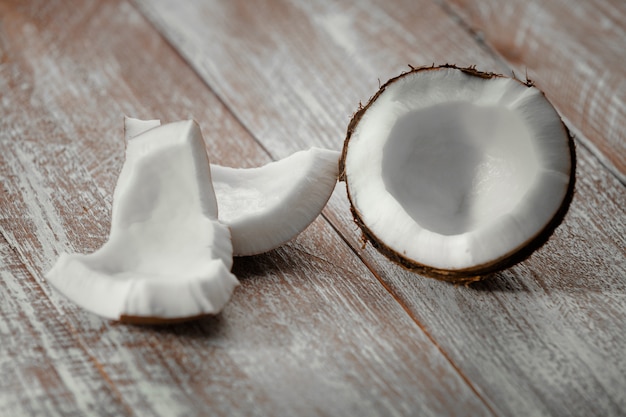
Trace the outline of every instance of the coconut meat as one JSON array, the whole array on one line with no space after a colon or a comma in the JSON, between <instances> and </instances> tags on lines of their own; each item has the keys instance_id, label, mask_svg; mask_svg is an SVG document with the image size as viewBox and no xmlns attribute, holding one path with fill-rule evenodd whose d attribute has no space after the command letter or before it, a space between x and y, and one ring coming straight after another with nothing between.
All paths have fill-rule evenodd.
<instances>
[{"instance_id":1,"label":"coconut meat","mask_svg":"<svg viewBox=\"0 0 626 417\"><path fill-rule=\"evenodd\" d=\"M341 154L337 151L313 147L307 150L297 152L281 160L272 162L260 167L248 168L235 168L211 164L211 176L219 210L219 220L230 229L234 256L247 256L263 253L276 248L294 238L313 222L325 206L335 187L338 175L338 161ZM126 117L124 124L127 139L160 125L160 120L143 120Z\"/></svg>"},{"instance_id":2,"label":"coconut meat","mask_svg":"<svg viewBox=\"0 0 626 417\"><path fill-rule=\"evenodd\" d=\"M152 129L129 140L126 151L126 159L115 190L109 239L100 249L91 254L62 254L46 277L55 288L80 306L105 318L148 323L190 318L219 312L230 298L238 282L230 271L232 264L232 249L228 228L217 221L217 206L211 181L209 164L199 127L192 120L165 125Z\"/></svg>"},{"instance_id":3,"label":"coconut meat","mask_svg":"<svg viewBox=\"0 0 626 417\"><path fill-rule=\"evenodd\" d=\"M361 219L371 233L400 255L421 264L446 270L465 269L492 262L507 255L533 238L550 220L559 208L567 190L571 168L565 132L555 111L540 92L513 79L472 77L452 69L441 69L403 78L389 85L364 113L350 139L344 165L351 201Z\"/></svg>"},{"instance_id":4,"label":"coconut meat","mask_svg":"<svg viewBox=\"0 0 626 417\"><path fill-rule=\"evenodd\" d=\"M211 166L214 186L220 210L220 220L231 229L234 254L238 256L252 255L265 252L275 248L292 239L305 229L321 212L333 192L337 181L339 152L320 148L312 148L308 150L297 152L283 159L255 168L239 169L215 165Z\"/></svg>"}]
</instances>

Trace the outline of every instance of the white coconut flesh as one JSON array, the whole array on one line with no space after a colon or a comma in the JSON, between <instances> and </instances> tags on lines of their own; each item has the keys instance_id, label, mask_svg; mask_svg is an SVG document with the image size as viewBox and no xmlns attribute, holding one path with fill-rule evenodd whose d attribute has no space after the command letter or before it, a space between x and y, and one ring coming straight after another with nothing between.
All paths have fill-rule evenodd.
<instances>
[{"instance_id":1,"label":"white coconut flesh","mask_svg":"<svg viewBox=\"0 0 626 417\"><path fill-rule=\"evenodd\" d=\"M568 191L572 170L569 136L557 113L539 90L512 79L501 77L486 78L470 75L452 67L410 73L388 84L363 112L344 149L343 170L353 208L369 235L409 262L444 271L471 270L496 262L521 249L547 226L561 207Z\"/></svg>"},{"instance_id":2,"label":"white coconut flesh","mask_svg":"<svg viewBox=\"0 0 626 417\"><path fill-rule=\"evenodd\" d=\"M280 246L301 233L321 212L333 192L337 181L339 152L325 149L313 148L308 150L297 152L283 159L257 168L239 169L215 165L211 166L214 186L220 210L220 220L230 228L232 238L234 254L240 256L259 254Z\"/></svg>"},{"instance_id":3,"label":"white coconut flesh","mask_svg":"<svg viewBox=\"0 0 626 417\"><path fill-rule=\"evenodd\" d=\"M313 147L307 150L297 152L283 159L256 168L234 168L211 164L212 183L216 195L220 221L230 228L234 256L250 256L270 251L293 239L317 218L331 196L337 181L340 152ZM125 134L127 139L160 125L160 120L142 120L126 117L125 122Z\"/></svg>"},{"instance_id":4,"label":"white coconut flesh","mask_svg":"<svg viewBox=\"0 0 626 417\"><path fill-rule=\"evenodd\" d=\"M55 288L80 306L105 318L148 323L166 321L175 321L219 312L230 298L238 282L230 271L232 264L232 249L228 228L217 220L217 204L211 182L209 163L199 128L192 120L165 125L148 131L129 141L126 150L126 158L115 189L109 240L98 250L91 254L62 254L46 277Z\"/></svg>"}]
</instances>

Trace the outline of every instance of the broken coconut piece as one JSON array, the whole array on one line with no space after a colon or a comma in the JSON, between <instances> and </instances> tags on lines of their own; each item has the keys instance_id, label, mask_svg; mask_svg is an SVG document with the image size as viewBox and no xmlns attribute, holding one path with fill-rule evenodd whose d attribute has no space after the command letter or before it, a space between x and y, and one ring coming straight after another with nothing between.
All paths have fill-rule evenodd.
<instances>
[{"instance_id":1,"label":"broken coconut piece","mask_svg":"<svg viewBox=\"0 0 626 417\"><path fill-rule=\"evenodd\" d=\"M429 276L455 282L472 281L521 261L545 242L564 217L573 195L575 176L575 153L573 141L558 114L540 90L528 83L498 75L446 65L441 67L416 68L385 83L366 105L358 110L349 125L340 164L341 179L345 180L354 218L370 242L386 256L407 268Z\"/></svg>"},{"instance_id":2,"label":"broken coconut piece","mask_svg":"<svg viewBox=\"0 0 626 417\"><path fill-rule=\"evenodd\" d=\"M288 157L256 168L232 168L211 164L212 178L219 208L219 220L230 228L234 256L245 256L263 253L276 248L297 236L319 215L329 199L337 183L339 152L317 148L312 148L305 151L296 152ZM125 118L125 130L127 139L159 125L159 120L144 121L137 119Z\"/></svg>"},{"instance_id":3,"label":"broken coconut piece","mask_svg":"<svg viewBox=\"0 0 626 417\"><path fill-rule=\"evenodd\" d=\"M105 318L137 323L156 323L185 320L219 312L230 298L238 282L230 271L232 264L232 249L228 228L217 221L217 205L211 181L209 163L199 126L192 121L183 121L155 128L129 141L126 150L126 159L115 190L109 239L100 249L89 255L73 254L62 254L46 277L55 288L80 306Z\"/></svg>"},{"instance_id":4,"label":"broken coconut piece","mask_svg":"<svg viewBox=\"0 0 626 417\"><path fill-rule=\"evenodd\" d=\"M240 256L259 254L278 247L295 237L307 227L319 215L329 199L337 183L339 151L312 148L306 151L297 152L283 159L257 168L239 169L215 165L211 166L215 191L220 209L220 220L230 227L234 254Z\"/></svg>"}]
</instances>

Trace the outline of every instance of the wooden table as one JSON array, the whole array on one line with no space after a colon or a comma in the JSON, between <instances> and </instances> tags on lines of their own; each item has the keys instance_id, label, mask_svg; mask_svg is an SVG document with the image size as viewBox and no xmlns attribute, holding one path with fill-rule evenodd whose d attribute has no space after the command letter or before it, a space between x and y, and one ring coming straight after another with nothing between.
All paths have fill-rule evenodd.
<instances>
[{"instance_id":1,"label":"wooden table","mask_svg":"<svg viewBox=\"0 0 626 417\"><path fill-rule=\"evenodd\" d=\"M32 0L0 3L0 416L293 416L297 415L360 416L625 416L626 404L626 3L622 0L417 0L301 1ZM458 287L404 271L363 244L350 215L344 186L340 183L323 214L294 241L268 254L236 260L233 270L242 283L221 315L167 327L132 326L104 320L73 305L50 287L43 277L61 251L91 253L107 239L113 188L124 158L123 115L172 121L193 118L200 124L212 162L239 167L257 166L312 146L340 149L351 114L386 80L413 66L450 63L529 78L551 99L576 137L578 162L576 194L569 213L550 241L528 260L481 283Z\"/></svg>"}]
</instances>

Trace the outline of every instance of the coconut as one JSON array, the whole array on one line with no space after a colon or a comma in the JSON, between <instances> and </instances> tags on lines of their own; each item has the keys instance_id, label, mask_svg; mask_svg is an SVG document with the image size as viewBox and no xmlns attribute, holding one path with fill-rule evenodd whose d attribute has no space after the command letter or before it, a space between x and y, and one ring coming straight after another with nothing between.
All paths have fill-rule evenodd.
<instances>
[{"instance_id":1,"label":"coconut","mask_svg":"<svg viewBox=\"0 0 626 417\"><path fill-rule=\"evenodd\" d=\"M220 312L230 299L239 281L230 271L233 264L233 256L257 254L276 248L297 236L319 215L333 191L337 180L339 151L312 148L257 168L239 169L210 164L199 126L191 120L161 125L160 121L125 118L126 157L114 191L109 238L102 247L90 254L62 253L46 276L54 288L83 308L102 317L137 324L154 324L180 322Z\"/></svg>"},{"instance_id":2,"label":"coconut","mask_svg":"<svg viewBox=\"0 0 626 417\"><path fill-rule=\"evenodd\" d=\"M229 229L219 222L217 203L211 181L209 164L199 126L192 121L183 121L157 127L137 136L127 134L126 158L115 188L109 238L102 247L90 254L62 254L45 277L56 289L81 307L105 318L140 324L177 322L218 313L230 299L239 280L230 272L233 261Z\"/></svg>"},{"instance_id":3,"label":"coconut","mask_svg":"<svg viewBox=\"0 0 626 417\"><path fill-rule=\"evenodd\" d=\"M341 180L345 181L352 213L366 240L390 259L411 270L427 276L454 282L468 282L480 279L522 261L549 239L555 228L562 222L573 196L575 179L575 147L568 130L544 94L530 82L467 68L444 66L414 68L386 82L370 100L355 113L348 127L339 167Z\"/></svg>"}]
</instances>

